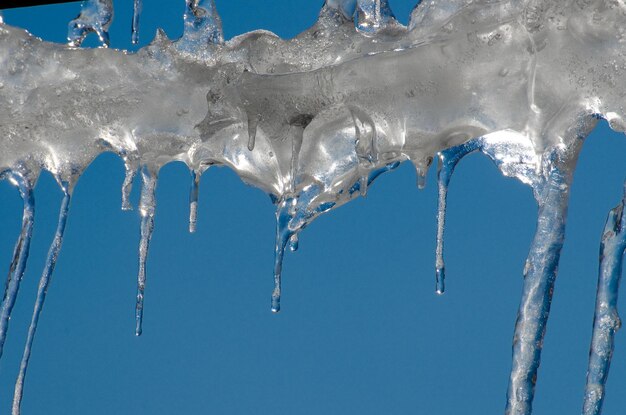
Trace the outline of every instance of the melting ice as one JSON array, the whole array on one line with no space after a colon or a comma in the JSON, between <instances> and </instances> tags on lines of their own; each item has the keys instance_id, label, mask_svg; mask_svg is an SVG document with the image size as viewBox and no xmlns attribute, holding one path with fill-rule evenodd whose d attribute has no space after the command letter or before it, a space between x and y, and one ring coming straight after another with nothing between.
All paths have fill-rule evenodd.
<instances>
[{"instance_id":1,"label":"melting ice","mask_svg":"<svg viewBox=\"0 0 626 415\"><path fill-rule=\"evenodd\" d=\"M191 171L189 231L196 230L199 177L211 166L229 166L247 183L270 194L276 205L276 238L272 311L280 311L282 260L287 247L297 250L298 234L317 217L365 193L378 176L409 160L415 166L420 188L432 160L438 159L439 204L436 261L436 291L443 294L445 272L443 247L447 188L457 163L470 152L484 152L503 173L531 186L538 205L537 229L524 270L524 284L513 342L513 360L505 413L530 415L539 362L565 228L569 191L579 151L599 118L607 119L614 130L624 131L623 89L626 82L626 3L620 0L502 0L442 0L417 4L406 27L397 21L387 0L326 0L314 25L288 41L266 31L254 31L225 41L214 0L185 0L184 35L174 41L159 31L151 44L136 53L107 49L113 12L112 0L85 0L79 16L68 24L68 45L47 43L3 22L0 26L0 107L0 175L17 187L24 202L22 229L16 244L0 312L0 355L27 260L34 219L33 188L42 170L51 171L64 192L57 228L42 275L14 395L13 414L19 414L25 377L37 324L62 240L73 188L86 167L102 152L113 151L123 159L127 171L122 190L122 208L130 208L128 196L137 171L141 178L141 232L136 311L136 333L141 335L148 249L154 225L155 193L160 167L172 161L184 161ZM626 239L624 199L609 215L603 235L595 320L583 414L600 414L615 334L620 325L616 303ZM133 0L132 41L137 43L142 0ZM104 48L81 49L81 42L94 32Z\"/></svg>"}]
</instances>

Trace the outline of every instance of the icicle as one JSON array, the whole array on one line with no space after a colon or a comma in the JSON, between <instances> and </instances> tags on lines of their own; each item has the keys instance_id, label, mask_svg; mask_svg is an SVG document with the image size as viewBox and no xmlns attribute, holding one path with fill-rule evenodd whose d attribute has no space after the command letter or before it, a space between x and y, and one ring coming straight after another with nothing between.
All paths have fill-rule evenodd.
<instances>
[{"instance_id":1,"label":"icicle","mask_svg":"<svg viewBox=\"0 0 626 415\"><path fill-rule=\"evenodd\" d=\"M130 196L132 189L133 182L137 172L137 167L136 163L125 160L125 175L124 180L122 186L122 210L133 210L132 204L130 200Z\"/></svg>"},{"instance_id":2,"label":"icicle","mask_svg":"<svg viewBox=\"0 0 626 415\"><path fill-rule=\"evenodd\" d=\"M480 144L480 140L475 139L461 145L439 152L438 181L438 193L437 237L436 256L436 293L443 294L445 290L445 280L444 245L444 234L446 213L447 201L447 195L449 183L456 166L461 159L467 155L479 149Z\"/></svg>"},{"instance_id":3,"label":"icicle","mask_svg":"<svg viewBox=\"0 0 626 415\"><path fill-rule=\"evenodd\" d=\"M30 184L22 175L15 173L11 173L9 179L12 183L17 186L24 203L22 227L20 235L15 245L13 257L10 267L0 311L0 358L2 354L12 310L14 306L21 281L25 270L29 252L33 226L35 204L32 189Z\"/></svg>"},{"instance_id":4,"label":"icicle","mask_svg":"<svg viewBox=\"0 0 626 415\"><path fill-rule=\"evenodd\" d=\"M620 204L609 213L603 233L600 251L600 262L598 283L592 339L589 360L586 388L583 407L583 415L600 415L605 393L605 386L613 353L615 332L620 328L621 324L617 309L618 293L620 280L622 272L623 257L626 249L626 185L625 183L624 196Z\"/></svg>"},{"instance_id":5,"label":"icicle","mask_svg":"<svg viewBox=\"0 0 626 415\"><path fill-rule=\"evenodd\" d=\"M133 7L133 13L131 33L131 38L132 44L138 44L139 38L139 21L142 10L142 0L134 0Z\"/></svg>"},{"instance_id":6,"label":"icicle","mask_svg":"<svg viewBox=\"0 0 626 415\"><path fill-rule=\"evenodd\" d=\"M190 204L189 219L189 232L192 233L196 232L197 214L198 201L199 191L199 184L201 173L195 170L191 170L191 174L192 178L189 199Z\"/></svg>"},{"instance_id":7,"label":"icicle","mask_svg":"<svg viewBox=\"0 0 626 415\"><path fill-rule=\"evenodd\" d=\"M143 308L146 277L146 263L149 245L152 235L154 225L155 201L155 194L157 178L156 172L150 170L144 166L141 171L142 181L142 189L140 203L141 225L141 235L139 247L139 268L137 281L138 285L137 289L136 312L136 335L140 336L142 332Z\"/></svg>"},{"instance_id":8,"label":"icicle","mask_svg":"<svg viewBox=\"0 0 626 415\"><path fill-rule=\"evenodd\" d=\"M365 34L372 35L387 27L397 24L395 17L388 3L388 0L357 0L356 15L356 20L355 24L358 31Z\"/></svg>"},{"instance_id":9,"label":"icicle","mask_svg":"<svg viewBox=\"0 0 626 415\"><path fill-rule=\"evenodd\" d=\"M423 190L426 186L426 172L428 171L420 167L416 167L416 184L418 188L418 189Z\"/></svg>"},{"instance_id":10,"label":"icicle","mask_svg":"<svg viewBox=\"0 0 626 415\"><path fill-rule=\"evenodd\" d=\"M507 397L506 415L531 415L532 404L546 325L549 313L560 254L563 244L571 178L571 173L568 168L562 168L554 163L551 167L541 186L536 188L536 198L539 206L536 232L526 261L522 299L519 307L513 342L513 360Z\"/></svg>"},{"instance_id":11,"label":"icicle","mask_svg":"<svg viewBox=\"0 0 626 415\"><path fill-rule=\"evenodd\" d=\"M28 332L27 339L24 349L19 372L15 387L12 410L12 415L19 415L23 393L24 381L30 358L32 346L38 323L51 279L62 244L65 227L71 198L68 183L63 183L63 189L64 195L61 205L57 227L55 235L48 252L44 270L41 276L38 289L37 296L31 321Z\"/></svg>"},{"instance_id":12,"label":"icicle","mask_svg":"<svg viewBox=\"0 0 626 415\"><path fill-rule=\"evenodd\" d=\"M429 168L432 163L433 159L432 157L428 157L427 159L411 160L416 172L416 184L419 190L423 190L426 186L426 181L427 173Z\"/></svg>"},{"instance_id":13,"label":"icicle","mask_svg":"<svg viewBox=\"0 0 626 415\"><path fill-rule=\"evenodd\" d=\"M113 18L113 7L112 0L84 0L81 5L81 11L79 15L68 24L68 44L72 47L80 47L87 35L92 32L96 33L102 46L109 47L109 37L108 30Z\"/></svg>"},{"instance_id":14,"label":"icicle","mask_svg":"<svg viewBox=\"0 0 626 415\"><path fill-rule=\"evenodd\" d=\"M289 228L289 223L292 218L292 212L295 208L296 198L290 198L279 202L276 213L276 234L275 251L274 274L274 289L272 295L271 308L272 312L276 313L280 311L281 287L281 278L283 258L286 246L294 234Z\"/></svg>"},{"instance_id":15,"label":"icicle","mask_svg":"<svg viewBox=\"0 0 626 415\"><path fill-rule=\"evenodd\" d=\"M186 0L186 9L184 15L184 30L183 35L178 44L189 51L205 48L211 44L222 44L224 41L221 18L217 12L215 5L214 0Z\"/></svg>"}]
</instances>

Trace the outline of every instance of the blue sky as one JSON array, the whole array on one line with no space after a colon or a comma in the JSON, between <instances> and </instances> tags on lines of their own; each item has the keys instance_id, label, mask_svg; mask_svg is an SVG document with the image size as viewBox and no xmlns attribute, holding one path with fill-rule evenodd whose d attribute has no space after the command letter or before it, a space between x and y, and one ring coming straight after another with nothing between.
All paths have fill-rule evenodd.
<instances>
[{"instance_id":1,"label":"blue sky","mask_svg":"<svg viewBox=\"0 0 626 415\"><path fill-rule=\"evenodd\" d=\"M320 218L302 233L299 252L285 257L282 312L274 316L270 311L274 233L274 208L266 194L243 184L229 169L211 169L202 178L197 234L187 233L189 173L182 164L167 165L160 175L155 231L149 256L143 336L134 337L134 309L139 231L138 213L120 211L121 161L105 153L89 167L75 190L64 244L39 327L25 389L23 414L363 414L412 414L503 413L510 364L512 335L521 290L523 265L535 225L536 209L530 189L515 180L504 178L485 156L473 155L461 162L451 182L446 240L447 292L443 297L434 294L434 263L436 203L435 168L429 174L426 190L417 191L413 168L408 163L378 179L367 195ZM581 407L593 313L600 235L608 210L619 202L625 175L626 138L613 132L603 122L589 138L583 150L573 186L568 228L539 375L535 405L535 414L577 413ZM49 173L43 175L36 188L36 222L30 260L13 316L0 370L0 413L7 413L40 275L62 197ZM321 1L305 0L216 0L227 38L257 28L269 29L284 37L294 35L314 23ZM5 11L5 20L48 40L64 42L67 22L78 13L79 3ZM181 34L184 0L144 0L139 46L148 44L158 26L174 39ZM21 204L16 190L5 182L0 183L0 271L6 274L20 224ZM626 407L626 340L620 331L608 386L605 414L623 413ZM131 1L118 1L110 36L112 47L130 48ZM404 23L413 5L410 1L395 0L390 5Z\"/></svg>"}]
</instances>

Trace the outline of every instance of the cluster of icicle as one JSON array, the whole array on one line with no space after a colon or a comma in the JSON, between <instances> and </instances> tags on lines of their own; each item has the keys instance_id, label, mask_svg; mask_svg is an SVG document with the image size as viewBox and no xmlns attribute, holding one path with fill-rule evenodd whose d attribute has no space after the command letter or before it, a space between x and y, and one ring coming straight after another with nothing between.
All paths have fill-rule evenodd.
<instances>
[{"instance_id":1,"label":"cluster of icicle","mask_svg":"<svg viewBox=\"0 0 626 415\"><path fill-rule=\"evenodd\" d=\"M524 271L524 286L513 340L513 361L505 413L530 414L541 350L564 233L570 183L581 145L600 118L607 119L614 130L623 131L626 76L626 3L622 0L440 0L418 3L406 27L396 20L386 0L326 0L314 26L288 41L266 31L255 31L225 41L213 0L186 0L183 37L172 41L160 30L150 45L134 53L108 49L108 28L114 15L111 0L84 1L80 15L69 24L68 45L47 43L19 29L0 23L0 174L18 188L24 202L23 225L14 252L0 313L0 355L27 258L34 220L33 188L42 169L52 172L64 193L57 230L43 272L14 396L13 413L19 414L24 380L37 323L63 237L72 190L85 168L100 154L109 150L121 156L127 169L122 191L122 209L130 209L129 192L138 171L142 182L136 334L141 334L147 253L154 224L156 181L160 167L174 160L186 163L191 173L189 230L195 231L199 177L211 166L229 166L247 183L268 192L277 207L277 218L272 311L280 309L282 257L287 247L297 249L298 233L319 215L366 193L374 178L408 160L416 167L419 188L435 156L439 159L439 209L436 260L437 292L444 291L443 237L447 186L456 165L465 155L477 151L488 155L505 175L515 177L532 187L538 206L537 228ZM616 304L626 237L626 198L610 214L603 234L597 301L583 414L600 414L618 319ZM103 45L95 49L80 48L82 40L93 31ZM141 0L134 0L133 41L137 39Z\"/></svg>"}]
</instances>

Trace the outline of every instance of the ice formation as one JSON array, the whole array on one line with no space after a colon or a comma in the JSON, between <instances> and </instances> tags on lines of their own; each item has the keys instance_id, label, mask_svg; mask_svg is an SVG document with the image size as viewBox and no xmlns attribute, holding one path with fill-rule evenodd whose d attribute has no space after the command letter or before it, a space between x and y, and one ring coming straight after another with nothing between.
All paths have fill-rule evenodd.
<instances>
[{"instance_id":1,"label":"ice formation","mask_svg":"<svg viewBox=\"0 0 626 415\"><path fill-rule=\"evenodd\" d=\"M72 190L85 168L102 152L113 151L123 159L127 171L122 191L122 208L130 208L128 194L138 170L141 178L141 231L135 333L141 334L147 253L154 224L155 196L159 168L172 161L186 162L191 174L189 230L195 231L199 177L211 166L229 166L247 183L270 194L276 205L276 239L272 311L280 311L282 257L287 247L297 249L298 233L318 216L364 194L375 178L408 160L415 165L419 186L434 158L439 158L439 206L436 260L437 292L444 291L443 240L447 187L456 164L466 155L477 150L491 158L503 173L532 186L539 209L537 226L524 271L524 285L513 341L513 360L505 413L530 414L542 346L564 234L570 184L581 145L600 118L607 119L613 129L624 132L626 70L626 3L622 0L441 0L418 3L406 28L395 19L387 0L326 0L314 26L288 41L266 31L255 31L224 41L214 0L186 0L183 37L173 41L160 31L150 45L134 53L109 49L107 31L113 15L112 0L87 0L69 27L68 45L47 43L7 24L0 25L0 107L0 174L17 186L24 201L23 225L14 252L0 314L0 355L11 313L26 264L34 217L33 187L42 169L52 173L64 192L58 227L46 261L15 391L13 414L19 414L25 373L38 320L61 243ZM599 414L616 332L620 325L615 304L626 240L624 199L609 215L603 236L596 312L583 414ZM104 48L83 49L80 42L93 31ZM134 0L133 42L137 42L141 0Z\"/></svg>"}]
</instances>

